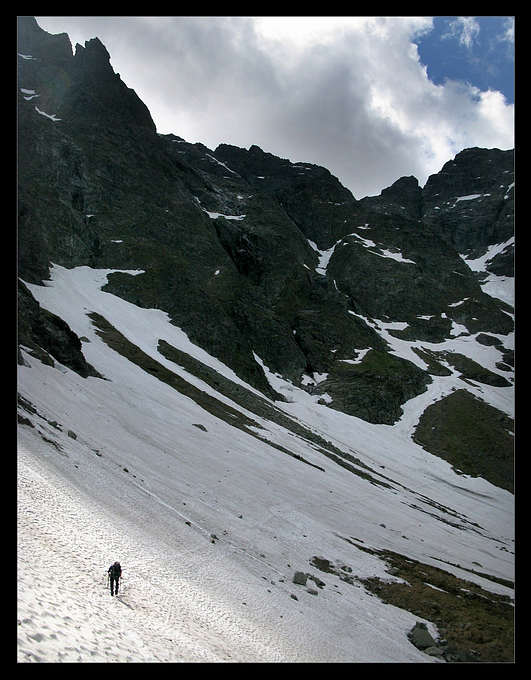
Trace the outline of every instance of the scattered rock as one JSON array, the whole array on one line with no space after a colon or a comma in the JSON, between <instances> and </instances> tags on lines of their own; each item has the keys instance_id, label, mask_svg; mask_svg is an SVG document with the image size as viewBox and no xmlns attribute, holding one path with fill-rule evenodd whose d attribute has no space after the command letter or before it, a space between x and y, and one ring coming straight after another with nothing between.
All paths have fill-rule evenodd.
<instances>
[{"instance_id":1,"label":"scattered rock","mask_svg":"<svg viewBox=\"0 0 531 680\"><path fill-rule=\"evenodd\" d=\"M296 571L293 578L293 582L300 585L306 585L307 581L307 574L303 572L300 571Z\"/></svg>"},{"instance_id":2,"label":"scattered rock","mask_svg":"<svg viewBox=\"0 0 531 680\"><path fill-rule=\"evenodd\" d=\"M442 657L444 654L445 650L442 648L436 646L434 647L429 647L424 650L424 653L430 656L438 657Z\"/></svg>"},{"instance_id":3,"label":"scattered rock","mask_svg":"<svg viewBox=\"0 0 531 680\"><path fill-rule=\"evenodd\" d=\"M437 647L437 644L429 632L425 623L417 622L413 628L408 632L408 637L414 646L423 651L429 648Z\"/></svg>"},{"instance_id":4,"label":"scattered rock","mask_svg":"<svg viewBox=\"0 0 531 680\"><path fill-rule=\"evenodd\" d=\"M312 580L318 588L322 588L326 585L325 582L324 582L316 576L312 575L308 575L308 578Z\"/></svg>"},{"instance_id":5,"label":"scattered rock","mask_svg":"<svg viewBox=\"0 0 531 680\"><path fill-rule=\"evenodd\" d=\"M480 654L474 650L465 650L454 645L448 645L447 641L443 639L438 642L435 641L429 632L425 623L417 622L413 628L408 632L408 638L416 648L428 655L433 657L437 657L444 661L452 663L459 662L464 662L468 663L481 661Z\"/></svg>"}]
</instances>

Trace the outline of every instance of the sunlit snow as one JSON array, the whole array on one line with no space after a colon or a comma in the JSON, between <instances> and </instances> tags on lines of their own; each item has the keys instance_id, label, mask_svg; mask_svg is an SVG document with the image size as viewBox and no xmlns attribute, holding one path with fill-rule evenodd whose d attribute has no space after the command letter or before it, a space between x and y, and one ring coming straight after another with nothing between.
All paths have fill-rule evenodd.
<instances>
[{"instance_id":1,"label":"sunlit snow","mask_svg":"<svg viewBox=\"0 0 531 680\"><path fill-rule=\"evenodd\" d=\"M429 391L406 404L404 416L394 427L373 425L330 409L309 393L264 368L273 386L289 398L273 406L365 464L375 480L385 480L389 486L374 484L327 459L309 440L250 413L264 438L259 439L218 419L190 399L140 369L108 347L97 333L87 314L97 311L147 354L210 394L216 394L209 386L163 357L156 349L161 338L233 380L240 381L230 369L198 347L159 310L142 309L101 290L111 270L53 267L46 286L27 285L42 306L63 318L83 341L84 356L106 378L82 378L65 367L44 365L25 350L18 376L18 392L34 405L33 426L20 425L18 440L18 659L49 662L399 662L438 663L412 646L406 634L419 617L373 598L359 583L347 584L331 574L320 574L327 585L315 595L292 582L294 570L313 571L308 562L315 555L350 566L357 578L376 576L393 581L382 559L357 547L390 549L480 583L484 588L510 594L508 589L480 576L479 571L513 580L513 496L483 480L456 474L447 464L411 442L411 427L425 405L455 387L458 376L436 379ZM122 595L111 599L104 576L109 564L118 558L124 570ZM494 361L494 350L463 337L447 340L449 347ZM397 354L420 361L409 346L390 335L383 322L375 322ZM483 386L483 397L508 403L512 399ZM287 455L267 442L287 448L312 465Z\"/></svg>"}]
</instances>

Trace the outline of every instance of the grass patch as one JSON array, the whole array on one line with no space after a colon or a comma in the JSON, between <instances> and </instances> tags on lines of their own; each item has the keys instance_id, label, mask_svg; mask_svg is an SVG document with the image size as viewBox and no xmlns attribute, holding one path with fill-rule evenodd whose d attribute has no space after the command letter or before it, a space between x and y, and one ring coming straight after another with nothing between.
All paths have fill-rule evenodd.
<instances>
[{"instance_id":1,"label":"grass patch","mask_svg":"<svg viewBox=\"0 0 531 680\"><path fill-rule=\"evenodd\" d=\"M352 364L335 361L326 380L318 384L314 390L314 394L327 394L332 397L331 407L375 424L394 424L403 414L402 405L425 391L432 378L424 371L409 361L380 350L370 349L359 364Z\"/></svg>"},{"instance_id":2,"label":"grass patch","mask_svg":"<svg viewBox=\"0 0 531 680\"><path fill-rule=\"evenodd\" d=\"M215 398L191 384L148 355L130 341L107 321L104 317L96 313L91 313L89 316L95 325L99 336L104 340L107 345L143 370L191 399L208 412L234 426L251 433L249 427L259 427L258 423L237 410Z\"/></svg>"},{"instance_id":3,"label":"grass patch","mask_svg":"<svg viewBox=\"0 0 531 680\"><path fill-rule=\"evenodd\" d=\"M499 487L514 493L514 421L505 414L465 390L458 390L428 407L421 417L413 437L414 441L431 453L448 461L456 471L475 477L479 476Z\"/></svg>"},{"instance_id":4,"label":"grass patch","mask_svg":"<svg viewBox=\"0 0 531 680\"><path fill-rule=\"evenodd\" d=\"M364 585L384 602L409 611L435 624L442 638L446 640L451 648L468 653L475 652L482 662L514 662L514 607L509 597L492 593L469 581L457 577L443 570L389 551L383 551L382 556L391 566L398 570L397 575L406 582L384 582L377 578L370 578L363 581Z\"/></svg>"},{"instance_id":5,"label":"grass patch","mask_svg":"<svg viewBox=\"0 0 531 680\"><path fill-rule=\"evenodd\" d=\"M461 354L449 351L434 353L445 360L455 368L460 373L460 377L464 380L470 380L497 387L510 387L511 383L505 378L485 368L473 360Z\"/></svg>"}]
</instances>

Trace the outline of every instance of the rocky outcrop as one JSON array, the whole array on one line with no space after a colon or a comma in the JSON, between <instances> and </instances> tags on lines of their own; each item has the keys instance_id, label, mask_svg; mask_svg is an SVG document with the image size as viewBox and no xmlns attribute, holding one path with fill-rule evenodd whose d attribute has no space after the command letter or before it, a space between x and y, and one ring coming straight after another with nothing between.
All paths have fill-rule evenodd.
<instances>
[{"instance_id":1,"label":"rocky outcrop","mask_svg":"<svg viewBox=\"0 0 531 680\"><path fill-rule=\"evenodd\" d=\"M475 650L466 650L455 645L450 645L446 640L436 641L430 633L426 624L422 622L417 622L413 628L408 633L408 638L415 647L429 656L439 658L447 662L456 662L473 663L480 662L481 658Z\"/></svg>"},{"instance_id":2,"label":"rocky outcrop","mask_svg":"<svg viewBox=\"0 0 531 680\"><path fill-rule=\"evenodd\" d=\"M368 209L375 212L404 218L417 221L422 219L422 190L416 178L410 176L400 178L389 187L383 190L379 196L373 197L367 197L362 200L362 204Z\"/></svg>"},{"instance_id":3,"label":"rocky outcrop","mask_svg":"<svg viewBox=\"0 0 531 680\"><path fill-rule=\"evenodd\" d=\"M82 352L82 343L78 337L62 319L42 308L35 300L26 286L19 280L18 287L18 337L19 347L23 347L33 356L48 365L55 366L55 360L71 369L83 377L102 377L86 360ZM19 349L18 359L20 364L25 362Z\"/></svg>"},{"instance_id":4,"label":"rocky outcrop","mask_svg":"<svg viewBox=\"0 0 531 680\"><path fill-rule=\"evenodd\" d=\"M510 276L514 275L513 257L514 217L514 150L508 150L471 148L461 152L453 160L446 163L438 174L430 176L422 192L423 220L433 225L441 235L451 243L459 253L473 259L485 254L489 246L507 243L507 248L490 263L487 270Z\"/></svg>"}]
</instances>

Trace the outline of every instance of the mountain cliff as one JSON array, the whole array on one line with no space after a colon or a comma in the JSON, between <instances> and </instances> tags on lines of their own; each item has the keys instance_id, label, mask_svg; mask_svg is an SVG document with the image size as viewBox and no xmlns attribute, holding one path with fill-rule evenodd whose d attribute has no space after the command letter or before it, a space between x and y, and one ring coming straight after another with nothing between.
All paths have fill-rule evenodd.
<instances>
[{"instance_id":1,"label":"mountain cliff","mask_svg":"<svg viewBox=\"0 0 531 680\"><path fill-rule=\"evenodd\" d=\"M429 451L445 457L464 472L481 475L510 490L513 484L512 419L490 395L513 389L512 300L492 292L494 284L513 280L514 152L479 148L464 150L420 187L415 177L402 177L378 196L358 200L326 168L279 158L253 145L247 150L224 144L213 150L172 135L158 135L147 107L113 70L107 48L96 38L73 50L67 35L47 35L32 18L20 18L18 48L18 245L19 291L19 343L35 353L65 362L86 375L98 375L98 366L84 365L80 340L38 306L26 284L47 284L52 266L141 271L136 277L118 271L109 274L104 290L143 308L162 310L197 345L232 369L241 380L276 402L288 398L271 382L270 373L318 396L322 405L375 424L394 425L404 414L404 404L428 391L438 377L460 375L462 389L443 396L421 417L412 436Z\"/></svg>"}]
</instances>

